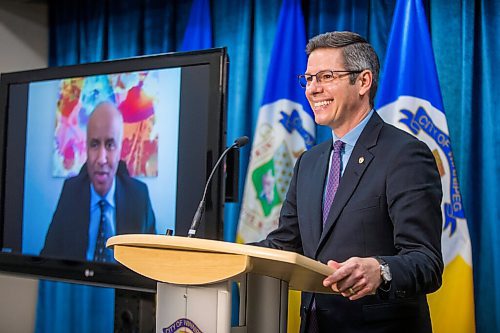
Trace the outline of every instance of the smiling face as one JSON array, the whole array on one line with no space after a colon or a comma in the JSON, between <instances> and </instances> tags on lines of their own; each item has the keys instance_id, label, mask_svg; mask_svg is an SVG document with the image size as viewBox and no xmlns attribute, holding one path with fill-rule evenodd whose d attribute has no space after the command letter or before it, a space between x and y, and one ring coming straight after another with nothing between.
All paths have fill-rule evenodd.
<instances>
[{"instance_id":1,"label":"smiling face","mask_svg":"<svg viewBox=\"0 0 500 333\"><path fill-rule=\"evenodd\" d=\"M123 122L120 114L112 104L108 103L103 103L96 107L89 120L87 128L87 170L91 181L96 192L101 196L105 196L111 188L119 163L121 151L121 144L123 129Z\"/></svg>"},{"instance_id":2,"label":"smiling face","mask_svg":"<svg viewBox=\"0 0 500 333\"><path fill-rule=\"evenodd\" d=\"M306 88L305 94L310 104L315 116L315 122L318 124L328 126L333 129L338 137L341 137L358 124L366 115L370 110L368 91L371 84L371 72L367 71L363 71L357 77L354 84L350 84L350 75L343 75L328 83L318 83L315 77L312 81ZM308 59L306 74L315 74L321 71L327 70L340 71L346 70L344 63L343 53L341 48L318 48L311 52Z\"/></svg>"}]
</instances>

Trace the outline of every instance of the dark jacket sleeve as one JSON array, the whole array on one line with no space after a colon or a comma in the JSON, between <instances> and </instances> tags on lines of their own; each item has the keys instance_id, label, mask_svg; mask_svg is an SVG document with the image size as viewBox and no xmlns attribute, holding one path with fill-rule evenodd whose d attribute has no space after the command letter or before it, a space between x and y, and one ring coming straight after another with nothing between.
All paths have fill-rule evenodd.
<instances>
[{"instance_id":1,"label":"dark jacket sleeve","mask_svg":"<svg viewBox=\"0 0 500 333\"><path fill-rule=\"evenodd\" d=\"M146 214L144 228L144 233L155 234L156 232L156 223L155 216L153 211L151 202L149 194L149 192L146 185L145 193L146 207Z\"/></svg>"},{"instance_id":2,"label":"dark jacket sleeve","mask_svg":"<svg viewBox=\"0 0 500 333\"><path fill-rule=\"evenodd\" d=\"M45 240L45 244L39 256L43 256L67 258L85 260L88 240L89 211L88 207L89 203L89 186L84 186L85 180L81 177L74 177L65 180L63 186L56 209L54 213Z\"/></svg>"},{"instance_id":3,"label":"dark jacket sleeve","mask_svg":"<svg viewBox=\"0 0 500 333\"><path fill-rule=\"evenodd\" d=\"M156 233L156 227L155 216L153 211L148 189L146 184L134 178L129 176L127 172L119 170L117 174L117 187L115 195L117 208L117 234Z\"/></svg>"},{"instance_id":4,"label":"dark jacket sleeve","mask_svg":"<svg viewBox=\"0 0 500 333\"><path fill-rule=\"evenodd\" d=\"M56 255L60 250L59 248L61 243L63 240L64 216L65 198L68 195L64 195L67 191L67 184L68 183L64 182L63 189L59 198L57 206L52 218L45 240L44 246L40 252L40 256L52 256Z\"/></svg>"},{"instance_id":5,"label":"dark jacket sleeve","mask_svg":"<svg viewBox=\"0 0 500 333\"><path fill-rule=\"evenodd\" d=\"M442 191L440 177L434 158L426 144L415 139L403 147L396 155L387 174L387 200L389 213L394 229L394 245L398 252L397 255L381 257L389 264L393 278L390 292L397 297L410 297L414 295L430 293L438 289L442 281L443 263L441 251L442 217L441 207Z\"/></svg>"}]
</instances>

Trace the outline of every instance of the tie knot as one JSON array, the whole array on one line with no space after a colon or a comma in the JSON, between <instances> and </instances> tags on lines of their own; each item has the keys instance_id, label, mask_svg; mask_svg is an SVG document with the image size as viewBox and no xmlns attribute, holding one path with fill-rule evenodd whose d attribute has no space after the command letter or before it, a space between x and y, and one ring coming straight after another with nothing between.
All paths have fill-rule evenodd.
<instances>
[{"instance_id":1,"label":"tie knot","mask_svg":"<svg viewBox=\"0 0 500 333\"><path fill-rule=\"evenodd\" d=\"M344 147L345 143L343 141L339 140L338 140L334 142L333 149L334 153L340 153Z\"/></svg>"},{"instance_id":2,"label":"tie knot","mask_svg":"<svg viewBox=\"0 0 500 333\"><path fill-rule=\"evenodd\" d=\"M106 201L102 199L98 202L99 208L100 206L101 211L105 208L106 204Z\"/></svg>"}]
</instances>

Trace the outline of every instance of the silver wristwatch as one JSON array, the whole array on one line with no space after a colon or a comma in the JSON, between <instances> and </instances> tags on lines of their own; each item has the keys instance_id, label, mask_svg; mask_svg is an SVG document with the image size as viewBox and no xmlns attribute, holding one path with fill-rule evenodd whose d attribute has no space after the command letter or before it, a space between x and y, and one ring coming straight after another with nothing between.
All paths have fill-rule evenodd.
<instances>
[{"instance_id":1,"label":"silver wristwatch","mask_svg":"<svg viewBox=\"0 0 500 333\"><path fill-rule=\"evenodd\" d=\"M392 280L392 276L389 265L383 259L379 257L375 257L375 259L379 262L380 268L381 277L383 281L382 285L379 287L383 290L388 290L390 287L390 283Z\"/></svg>"}]
</instances>

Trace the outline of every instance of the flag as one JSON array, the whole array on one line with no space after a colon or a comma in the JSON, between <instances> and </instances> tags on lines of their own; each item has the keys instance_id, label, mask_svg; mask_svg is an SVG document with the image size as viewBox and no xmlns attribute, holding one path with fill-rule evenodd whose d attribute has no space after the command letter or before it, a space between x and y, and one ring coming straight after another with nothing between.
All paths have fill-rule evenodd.
<instances>
[{"instance_id":1,"label":"flag","mask_svg":"<svg viewBox=\"0 0 500 333\"><path fill-rule=\"evenodd\" d=\"M191 9L187 26L180 51L187 51L205 49L212 47L212 32L209 0L194 0Z\"/></svg>"},{"instance_id":2,"label":"flag","mask_svg":"<svg viewBox=\"0 0 500 333\"><path fill-rule=\"evenodd\" d=\"M263 102L260 108L252 145L251 155L246 179L238 230L238 242L251 242L263 239L271 231L277 227L280 209L290 182L295 162L302 152L314 145L314 121L312 112L305 97L304 90L300 86L295 75L303 72L306 67L306 57L305 53L306 39L303 18L299 0L284 0L281 9L265 87Z\"/></svg>"},{"instance_id":3,"label":"flag","mask_svg":"<svg viewBox=\"0 0 500 333\"><path fill-rule=\"evenodd\" d=\"M454 332L470 333L475 331L473 279L471 244L460 192L457 173L454 163L446 117L444 110L430 37L424 10L421 0L397 1L385 62L385 67L380 87L377 103L378 112L385 121L414 135L429 146L436 160L443 187L443 199L442 203L443 219L442 250L445 267L442 287L435 293L428 295L433 329L435 333Z\"/></svg>"},{"instance_id":4,"label":"flag","mask_svg":"<svg viewBox=\"0 0 500 333\"><path fill-rule=\"evenodd\" d=\"M312 112L305 97L305 93L298 83L296 75L304 72L307 61L305 51L306 42L305 27L300 0L284 0L279 15L276 34L272 51L262 103L260 108L252 145L250 160L246 179L237 237L238 242L246 243L261 240L278 225L279 213L292 176L294 164L303 151L310 148L314 143L315 124ZM297 332L299 320L298 313L300 298L298 292L290 295L288 330Z\"/></svg>"}]
</instances>

